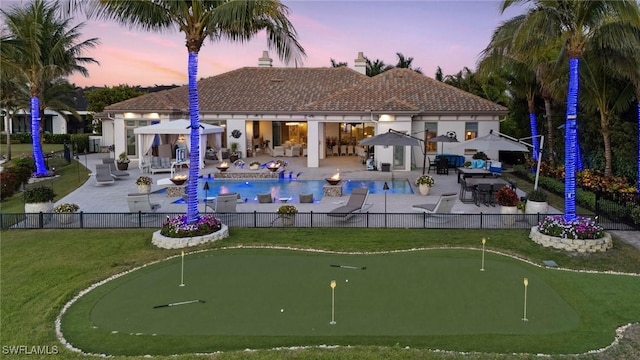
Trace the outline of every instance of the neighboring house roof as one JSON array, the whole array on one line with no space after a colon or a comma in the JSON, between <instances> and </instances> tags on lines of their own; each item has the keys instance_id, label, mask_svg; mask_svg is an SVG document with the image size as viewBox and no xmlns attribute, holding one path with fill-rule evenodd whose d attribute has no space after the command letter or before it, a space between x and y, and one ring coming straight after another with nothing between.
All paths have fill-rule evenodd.
<instances>
[{"instance_id":1,"label":"neighboring house roof","mask_svg":"<svg viewBox=\"0 0 640 360\"><path fill-rule=\"evenodd\" d=\"M430 78L409 69L393 69L371 78L346 67L328 68L296 68L246 67L198 81L200 113L267 113L312 112L321 113L374 111L378 112L441 113L479 113L506 114L508 109L492 102ZM188 86L181 87L144 95L107 106L104 111L172 111L188 109Z\"/></svg>"}]
</instances>

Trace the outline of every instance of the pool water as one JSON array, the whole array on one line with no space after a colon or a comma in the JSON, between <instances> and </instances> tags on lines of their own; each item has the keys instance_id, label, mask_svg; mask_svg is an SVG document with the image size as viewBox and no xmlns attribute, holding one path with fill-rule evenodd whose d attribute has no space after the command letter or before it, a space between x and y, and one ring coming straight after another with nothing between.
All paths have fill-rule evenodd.
<instances>
[{"instance_id":1,"label":"pool water","mask_svg":"<svg viewBox=\"0 0 640 360\"><path fill-rule=\"evenodd\" d=\"M203 178L199 180L198 193L198 198L203 199L206 197L214 197L222 193L239 193L242 199L248 202L257 202L257 194L261 194L270 193L273 199L286 198L292 197L291 202L299 202L298 195L313 193L316 202L323 197L323 186L328 185L325 180L290 180L286 179L260 180L224 180ZM395 180L391 181L377 180L345 180L340 183L342 187L343 195L349 195L354 188L364 187L368 189L370 194L380 194L384 193L383 186L386 181L389 187L388 194L412 194L413 191L408 180ZM203 189L206 181L209 185L209 191ZM184 202L182 198L175 203Z\"/></svg>"}]
</instances>

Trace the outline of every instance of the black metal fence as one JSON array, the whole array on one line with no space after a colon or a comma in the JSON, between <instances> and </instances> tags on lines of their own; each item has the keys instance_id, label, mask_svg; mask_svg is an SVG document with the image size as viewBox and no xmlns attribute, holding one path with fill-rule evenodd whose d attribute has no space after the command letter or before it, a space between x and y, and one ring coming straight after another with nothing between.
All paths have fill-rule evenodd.
<instances>
[{"instance_id":1,"label":"black metal fence","mask_svg":"<svg viewBox=\"0 0 640 360\"><path fill-rule=\"evenodd\" d=\"M602 192L595 192L595 214L599 217L601 223L612 223L629 226L636 229L640 229L640 194L636 193Z\"/></svg>"},{"instance_id":2,"label":"black metal fence","mask_svg":"<svg viewBox=\"0 0 640 360\"><path fill-rule=\"evenodd\" d=\"M226 224L232 227L255 228L288 227L311 228L333 228L337 227L354 228L415 228L464 229L529 229L543 219L545 214L457 214L393 213L360 213L345 217L332 217L328 213L312 212L296 214L292 225L281 215L271 212L248 212L246 213L218 213L217 216ZM78 212L70 214L54 213L38 213L0 214L0 221L3 229L103 229L126 228L154 228L159 229L167 218L180 215L177 213L93 213ZM599 217L600 224L607 230L636 230L638 226L633 226Z\"/></svg>"}]
</instances>

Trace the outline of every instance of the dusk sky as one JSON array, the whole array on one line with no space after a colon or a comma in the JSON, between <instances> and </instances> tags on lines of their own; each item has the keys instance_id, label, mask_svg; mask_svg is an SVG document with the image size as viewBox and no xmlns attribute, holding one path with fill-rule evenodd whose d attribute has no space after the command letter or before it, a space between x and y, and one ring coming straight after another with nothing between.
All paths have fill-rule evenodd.
<instances>
[{"instance_id":1,"label":"dusk sky","mask_svg":"<svg viewBox=\"0 0 640 360\"><path fill-rule=\"evenodd\" d=\"M426 76L434 77L437 66L441 67L445 75L456 73L466 66L475 69L479 54L489 42L492 32L502 22L523 11L516 8L501 15L499 11L499 1L491 0L444 1L426 0L407 1L345 0L284 0L290 11L289 17L298 33L298 38L307 55L302 67L329 67L331 59L347 63L352 68L358 52L362 51L370 60L378 59L395 66L398 52L414 58L413 67L421 69ZM96 21L90 20L82 30L83 40L93 37L99 38L101 46L83 55L96 59L101 65L88 65L89 77L74 75L69 80L79 86L112 86L120 84L149 86L187 83L187 50L184 44L184 34L176 32L155 33L129 29L113 22ZM208 77L246 66L256 66L263 50L268 50L264 32L247 44L213 43L206 41L200 52L198 78ZM271 51L274 66L285 66ZM6 10L8 5L18 0L3 1L2 8ZM78 14L77 21L84 21Z\"/></svg>"}]
</instances>

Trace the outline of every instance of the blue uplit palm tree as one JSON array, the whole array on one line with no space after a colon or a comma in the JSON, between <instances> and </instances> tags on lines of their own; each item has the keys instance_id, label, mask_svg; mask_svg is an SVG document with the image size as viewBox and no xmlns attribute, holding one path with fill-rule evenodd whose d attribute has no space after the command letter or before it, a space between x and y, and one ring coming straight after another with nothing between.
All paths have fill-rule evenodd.
<instances>
[{"instance_id":1,"label":"blue uplit palm tree","mask_svg":"<svg viewBox=\"0 0 640 360\"><path fill-rule=\"evenodd\" d=\"M47 85L57 81L75 72L88 76L88 71L81 65L87 63L98 63L94 60L80 56L86 49L95 47L98 43L97 38L79 42L80 31L84 24L72 26L71 18L61 18L58 4L39 0L35 0L24 7L19 4L8 10L0 10L4 18L7 30L2 36L2 47L1 66L13 69L13 74L16 74L16 86L28 85L30 100L31 133L36 176L45 176L47 172L42 151L40 133L41 129L40 108L40 98Z\"/></svg>"},{"instance_id":2,"label":"blue uplit palm tree","mask_svg":"<svg viewBox=\"0 0 640 360\"><path fill-rule=\"evenodd\" d=\"M577 154L577 114L579 82L579 68L580 58L590 40L596 35L606 40L606 45L615 48L626 48L635 44L627 38L625 33L619 32L617 27L608 25L619 23L640 26L640 15L637 2L633 0L598 0L584 1L562 0L551 1L539 0L503 0L501 7L502 12L516 3L528 3L532 5L525 15L525 20L515 34L516 42L526 42L528 38L537 37L553 42L560 38L564 39L563 51L569 60L569 76L565 130L565 204L564 217L566 221L573 221L576 217L576 168L578 163Z\"/></svg>"},{"instance_id":3,"label":"blue uplit palm tree","mask_svg":"<svg viewBox=\"0 0 640 360\"><path fill-rule=\"evenodd\" d=\"M95 0L91 1L69 0L70 7L79 6L84 8L88 16L114 20L128 27L151 31L177 30L185 34L188 57L188 87L190 126L190 160L187 196L187 223L194 223L199 219L197 194L199 173L199 130L200 126L197 81L198 54L207 38L213 42L224 40L236 42L245 42L253 38L262 30L266 30L269 49L275 49L280 59L286 62L293 60L300 61L305 52L297 40L296 31L287 17L290 9L277 0L192 0L188 1L154 0Z\"/></svg>"}]
</instances>

